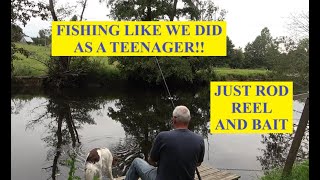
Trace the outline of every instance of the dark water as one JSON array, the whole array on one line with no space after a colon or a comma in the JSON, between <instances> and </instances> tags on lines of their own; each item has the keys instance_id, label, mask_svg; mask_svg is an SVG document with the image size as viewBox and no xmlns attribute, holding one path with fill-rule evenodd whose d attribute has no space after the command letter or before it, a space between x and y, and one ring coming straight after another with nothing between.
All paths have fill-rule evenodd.
<instances>
[{"instance_id":1,"label":"dark water","mask_svg":"<svg viewBox=\"0 0 320 180\"><path fill-rule=\"evenodd\" d=\"M27 180L68 179L70 172L75 172L74 176L83 177L84 160L88 152L94 147L108 147L119 159L114 168L113 173L115 177L123 175L133 159L137 157L147 157L154 139L158 132L171 129L170 119L172 112L172 106L164 90L136 89L126 87L118 89L98 89L66 90L58 92L34 92L36 91L13 93L11 103L12 110L11 115L11 176L13 180ZM199 88L195 90L191 89L172 90L175 105L184 104L190 109L192 117L190 129L200 134L205 138L206 148L204 163L217 168L228 169L232 172L241 175L241 179L256 179L264 173L256 170L269 169L283 164L287 155L293 135L283 134L258 134L248 135L244 134L218 135L209 133L209 88ZM298 159L308 159L308 133L304 138L304 144L300 149ZM303 108L303 102L294 101L294 113L295 123L297 123Z\"/></svg>"}]
</instances>

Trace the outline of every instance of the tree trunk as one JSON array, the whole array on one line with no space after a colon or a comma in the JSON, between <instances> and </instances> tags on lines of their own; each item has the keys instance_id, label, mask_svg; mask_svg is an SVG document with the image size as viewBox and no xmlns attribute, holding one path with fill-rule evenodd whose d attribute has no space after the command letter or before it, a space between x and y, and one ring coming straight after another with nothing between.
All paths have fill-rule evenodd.
<instances>
[{"instance_id":1,"label":"tree trunk","mask_svg":"<svg viewBox=\"0 0 320 180\"><path fill-rule=\"evenodd\" d=\"M76 144L76 140L75 131L72 124L73 119L72 118L70 107L68 104L64 104L67 106L65 108L66 122L72 141L72 147L74 148Z\"/></svg>"},{"instance_id":2,"label":"tree trunk","mask_svg":"<svg viewBox=\"0 0 320 180\"><path fill-rule=\"evenodd\" d=\"M83 4L83 7L82 12L80 17L80 21L82 21L84 12L86 7L87 1L88 0L85 0Z\"/></svg>"},{"instance_id":3,"label":"tree trunk","mask_svg":"<svg viewBox=\"0 0 320 180\"><path fill-rule=\"evenodd\" d=\"M308 123L309 117L309 96L306 100L305 104L300 120L291 146L289 152L288 156L286 160L282 175L282 178L284 178L289 175L291 174L292 167L294 163L300 146L302 139L304 135L305 130Z\"/></svg>"},{"instance_id":4,"label":"tree trunk","mask_svg":"<svg viewBox=\"0 0 320 180\"><path fill-rule=\"evenodd\" d=\"M152 19L151 3L151 0L148 0L147 10L147 14L146 21L151 21Z\"/></svg>"},{"instance_id":5,"label":"tree trunk","mask_svg":"<svg viewBox=\"0 0 320 180\"><path fill-rule=\"evenodd\" d=\"M58 141L57 142L56 150L56 154L53 161L52 172L52 176L51 174L52 180L54 180L56 179L56 174L58 167L57 168L58 164L58 160L61 154L60 147L61 149L62 139L62 124L63 116L59 116L58 121L58 128L56 133Z\"/></svg>"},{"instance_id":6,"label":"tree trunk","mask_svg":"<svg viewBox=\"0 0 320 180\"><path fill-rule=\"evenodd\" d=\"M49 9L51 13L53 20L54 21L58 21L54 8L53 0L49 0Z\"/></svg>"},{"instance_id":7,"label":"tree trunk","mask_svg":"<svg viewBox=\"0 0 320 180\"><path fill-rule=\"evenodd\" d=\"M178 0L174 0L173 6L170 17L170 21L173 21L176 14L176 12L177 4Z\"/></svg>"},{"instance_id":8,"label":"tree trunk","mask_svg":"<svg viewBox=\"0 0 320 180\"><path fill-rule=\"evenodd\" d=\"M69 70L69 59L71 59L67 56L60 56L59 59L59 70L61 73L65 72Z\"/></svg>"},{"instance_id":9,"label":"tree trunk","mask_svg":"<svg viewBox=\"0 0 320 180\"><path fill-rule=\"evenodd\" d=\"M65 72L69 70L69 65L68 60L70 59L66 56L60 56L59 59L59 63L58 61L59 68L58 68L60 73L61 73ZM54 7L53 0L49 0L49 9L51 13L53 20L54 21L58 21L58 19L56 15Z\"/></svg>"}]
</instances>

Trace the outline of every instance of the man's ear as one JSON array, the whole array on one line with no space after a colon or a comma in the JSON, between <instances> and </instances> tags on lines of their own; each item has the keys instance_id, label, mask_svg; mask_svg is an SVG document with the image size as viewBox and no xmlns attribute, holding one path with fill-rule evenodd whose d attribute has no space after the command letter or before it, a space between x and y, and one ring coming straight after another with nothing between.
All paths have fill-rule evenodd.
<instances>
[{"instance_id":1,"label":"man's ear","mask_svg":"<svg viewBox=\"0 0 320 180\"><path fill-rule=\"evenodd\" d=\"M173 118L173 124L176 124L177 123L175 118L174 120Z\"/></svg>"}]
</instances>

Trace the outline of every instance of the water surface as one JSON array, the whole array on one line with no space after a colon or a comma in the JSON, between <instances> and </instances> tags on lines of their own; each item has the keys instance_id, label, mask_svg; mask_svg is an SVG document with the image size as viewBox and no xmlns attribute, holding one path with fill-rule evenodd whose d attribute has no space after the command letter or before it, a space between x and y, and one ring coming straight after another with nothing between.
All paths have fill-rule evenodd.
<instances>
[{"instance_id":1,"label":"water surface","mask_svg":"<svg viewBox=\"0 0 320 180\"><path fill-rule=\"evenodd\" d=\"M20 92L13 95L11 101L11 176L13 180L28 180L67 179L71 168L70 161L75 161L75 176L83 177L84 160L88 152L94 147L107 147L120 158L113 170L114 177L123 175L132 161L135 157L147 157L154 139L159 132L171 129L171 122L172 106L165 91L140 88L125 88L113 90L107 89L99 89L65 90L58 92ZM283 164L287 155L293 135L271 134L254 134L250 135L244 134L218 135L209 133L209 88L192 89L172 90L175 105L184 104L191 110L192 119L189 129L200 134L205 138L206 148L204 163L216 168L227 169L231 172L241 175L241 179L256 179L263 174L262 169L269 169ZM298 160L308 158L308 135L304 139L303 148L300 148ZM303 108L303 102L294 101L294 112L295 123L297 123Z\"/></svg>"}]
</instances>

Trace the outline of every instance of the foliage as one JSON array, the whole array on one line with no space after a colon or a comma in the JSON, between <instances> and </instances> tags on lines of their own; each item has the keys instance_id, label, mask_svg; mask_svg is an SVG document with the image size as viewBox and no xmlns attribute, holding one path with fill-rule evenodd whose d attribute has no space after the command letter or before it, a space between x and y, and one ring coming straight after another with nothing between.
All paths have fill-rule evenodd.
<instances>
[{"instance_id":1,"label":"foliage","mask_svg":"<svg viewBox=\"0 0 320 180\"><path fill-rule=\"evenodd\" d=\"M262 28L261 34L258 36L256 38L252 43L248 43L245 48L245 52L244 54L245 58L244 60L245 68L266 68L270 69L271 67L270 59L279 54L278 50L278 46L275 44L273 39L268 28L266 26L263 30Z\"/></svg>"},{"instance_id":2,"label":"foliage","mask_svg":"<svg viewBox=\"0 0 320 180\"><path fill-rule=\"evenodd\" d=\"M42 29L38 31L39 36L31 39L34 41L34 44L39 45L46 46L50 44L51 44L51 30L49 29Z\"/></svg>"},{"instance_id":3,"label":"foliage","mask_svg":"<svg viewBox=\"0 0 320 180\"><path fill-rule=\"evenodd\" d=\"M48 70L48 69L44 63L48 62L49 60L50 53L50 49L46 47L37 46L19 43L16 43L12 45L20 50L15 50L14 58L16 59L13 63L14 68L13 72L14 76L37 76L46 75ZM41 63L39 60L37 59L41 59Z\"/></svg>"},{"instance_id":4,"label":"foliage","mask_svg":"<svg viewBox=\"0 0 320 180\"><path fill-rule=\"evenodd\" d=\"M210 63L214 64L214 56L213 59L204 59L207 57L186 57L182 60L178 58L169 59L164 57L158 57L161 68L167 81L178 79L182 81L203 81L207 82L211 80L234 80L257 79L267 79L270 72L263 69L244 69L220 68L208 68ZM125 79L126 75L139 80L143 77L143 80L150 81L154 80L159 83L162 83L161 73L156 65L156 58L152 59L146 63L141 62L136 64L133 69L145 69L149 68L148 73L144 73L142 70L136 71L125 68L126 70L119 69L122 65L126 65L125 62L120 63L117 61L111 62L108 57L73 57L70 63L70 72L80 72L86 74L91 80L96 79L103 82L105 81L114 80ZM49 63L54 63L50 59L50 47L37 46L19 43L14 43L17 48L25 49L29 52L26 56L21 53L15 53L16 57L22 59L13 62L14 68L14 76L39 76L48 75ZM129 60L129 56L127 60L119 57L119 61ZM170 66L174 63L168 63L168 61L174 61L176 65ZM184 66L177 66L180 62L184 64Z\"/></svg>"},{"instance_id":5,"label":"foliage","mask_svg":"<svg viewBox=\"0 0 320 180\"><path fill-rule=\"evenodd\" d=\"M198 76L197 73L200 70L204 70L200 77L206 78L212 74L210 66L221 61L226 59L214 57L156 57L110 57L110 62L119 62L118 67L122 73L130 79L141 80L151 83L158 83L162 82L162 76L156 60L158 60L164 76L168 81L174 81L187 82L191 83L195 81ZM212 20L213 16L208 17L210 13L216 13L219 8L213 4L213 2L206 3L205 1L198 1L182 0L183 4L181 8L177 6L178 0L171 1L167 0L152 0L148 1L142 0L131 0L127 1L121 0L122 1L109 0L107 3L108 7L111 7L110 17L115 20L143 20L147 21L156 20L168 20L173 21L175 18L178 19L182 17L192 20L200 20L203 14L205 19ZM233 45L230 40L227 44L231 47L227 50L232 52ZM223 20L226 13L222 13L218 20ZM205 10L207 6L211 6L209 11Z\"/></svg>"},{"instance_id":6,"label":"foliage","mask_svg":"<svg viewBox=\"0 0 320 180\"><path fill-rule=\"evenodd\" d=\"M45 110L37 115L34 119L27 121L26 130L34 130L36 126L41 125L46 129L46 133L42 139L48 149L47 160L53 165L49 167L52 179L55 179L60 170L61 166L66 166L70 168L69 173L69 178L76 179L75 172L77 167L75 163L79 162L74 155L78 154L81 147L80 140L81 135L77 132L86 124L95 124L95 121L91 113L92 111L101 109L101 106L106 100L99 97L88 97L87 94L79 96L74 90L70 91L53 90L48 92L45 104L40 103L36 109L45 105ZM71 149L71 145L73 152L64 153L65 148ZM67 156L63 160L63 155Z\"/></svg>"},{"instance_id":7,"label":"foliage","mask_svg":"<svg viewBox=\"0 0 320 180\"><path fill-rule=\"evenodd\" d=\"M215 81L216 80L251 80L266 80L270 78L270 71L263 69L240 69L222 68L215 68L214 70L216 77Z\"/></svg>"},{"instance_id":8,"label":"foliage","mask_svg":"<svg viewBox=\"0 0 320 180\"><path fill-rule=\"evenodd\" d=\"M287 28L291 36L296 41L300 41L298 40L309 38L309 11L305 12L302 12L293 14L292 13L288 19Z\"/></svg>"},{"instance_id":9,"label":"foliage","mask_svg":"<svg viewBox=\"0 0 320 180\"><path fill-rule=\"evenodd\" d=\"M233 64L235 59L235 52L234 45L229 37L227 35L227 40L226 45L227 43L227 54L226 56L208 57L203 57L204 64L201 69L211 67L231 67L231 64Z\"/></svg>"},{"instance_id":10,"label":"foliage","mask_svg":"<svg viewBox=\"0 0 320 180\"><path fill-rule=\"evenodd\" d=\"M261 180L294 180L292 179L301 180L309 180L309 160L307 160L300 163L298 163L294 164L292 171L292 173L290 176L282 178L282 169L280 168L278 168L266 173L262 178L261 176Z\"/></svg>"},{"instance_id":11,"label":"foliage","mask_svg":"<svg viewBox=\"0 0 320 180\"><path fill-rule=\"evenodd\" d=\"M33 1L29 0L11 0L11 23L16 25L17 21L22 22L24 26L25 26L32 16L33 17L38 17L40 16L42 20L46 20L48 16L47 11L48 10L46 5L40 2L37 3Z\"/></svg>"},{"instance_id":12,"label":"foliage","mask_svg":"<svg viewBox=\"0 0 320 180\"><path fill-rule=\"evenodd\" d=\"M68 167L69 166L70 168L69 173L68 180L80 180L82 179L78 176L73 175L75 174L76 166L75 168L76 155L73 154L69 156L71 156L71 159L68 159L66 163Z\"/></svg>"},{"instance_id":13,"label":"foliage","mask_svg":"<svg viewBox=\"0 0 320 180\"><path fill-rule=\"evenodd\" d=\"M142 80L146 81L150 83L154 83L154 82L158 83L162 82L162 77L159 69L157 65L157 59L159 64L166 79L168 78L174 80L188 81L191 82L193 81L194 75L192 71L190 63L187 59L183 59L178 57L156 57L140 57L135 57L133 60L133 57L115 57L110 59L112 63L116 61L119 63L117 67L119 68L121 72L128 76L129 79Z\"/></svg>"},{"instance_id":14,"label":"foliage","mask_svg":"<svg viewBox=\"0 0 320 180\"><path fill-rule=\"evenodd\" d=\"M15 43L14 46L22 51L20 51L15 53L16 59L20 59L13 62L14 70L13 72L15 76L39 76L48 75L49 71L49 68L53 68L53 61L50 60L50 48L48 47L31 45L19 43ZM108 64L109 61L107 57L74 57L70 63L70 72L79 72L87 74L88 76L95 77L102 80L116 80L124 77L120 73L119 69L115 68L115 64ZM23 54L22 50L27 50Z\"/></svg>"},{"instance_id":15,"label":"foliage","mask_svg":"<svg viewBox=\"0 0 320 180\"><path fill-rule=\"evenodd\" d=\"M257 156L257 160L259 161L261 165L263 170L270 170L275 168L279 168L284 166L287 157L296 131L297 124L294 124L294 132L291 134L282 134L272 133L265 135L261 135L262 138L261 143L265 145L264 148L260 149L261 153L262 152L260 156ZM307 159L309 159L309 123L307 126L303 137L299 148L297 153L296 162L301 162Z\"/></svg>"},{"instance_id":16,"label":"foliage","mask_svg":"<svg viewBox=\"0 0 320 180\"><path fill-rule=\"evenodd\" d=\"M243 68L245 66L244 63L244 59L245 57L243 52L242 49L233 49L232 55L229 59L231 60L228 63L230 68Z\"/></svg>"},{"instance_id":17,"label":"foliage","mask_svg":"<svg viewBox=\"0 0 320 180\"><path fill-rule=\"evenodd\" d=\"M212 0L200 0L199 2L200 20L215 21L221 21L225 19L225 16L227 12L225 9L221 9L217 6L216 6ZM218 12L219 16L217 18L217 14Z\"/></svg>"},{"instance_id":18,"label":"foliage","mask_svg":"<svg viewBox=\"0 0 320 180\"><path fill-rule=\"evenodd\" d=\"M115 103L115 107L108 107L108 116L121 123L127 135L133 136L139 141L139 145L142 153L147 157L152 145L153 140L159 132L172 129L171 124L171 117L173 108L167 96L166 92L162 91L157 95L145 89L142 91L140 90L136 91L135 96L129 96L121 98ZM209 122L209 103L208 98L210 98L209 90L207 87L197 91L191 90L187 92L183 90L178 91L171 88L174 104L183 104L188 107L192 115L192 119L190 123L189 128L193 131L207 137L208 131L207 123Z\"/></svg>"},{"instance_id":19,"label":"foliage","mask_svg":"<svg viewBox=\"0 0 320 180\"><path fill-rule=\"evenodd\" d=\"M293 42L290 38L282 38L280 42L285 45L285 50L273 64L273 75L276 80L288 80L294 82L294 92L306 92L309 88L309 40L308 38L300 40L298 43Z\"/></svg>"},{"instance_id":20,"label":"foliage","mask_svg":"<svg viewBox=\"0 0 320 180\"><path fill-rule=\"evenodd\" d=\"M28 53L26 50L16 48L16 47L12 42L15 42L19 37L21 40L21 36L20 38L22 32L21 28L16 23L20 22L25 26L32 16L33 17L40 16L42 20L46 19L48 15L47 12L47 8L44 4L40 2L36 3L34 1L26 0L11 0L11 52L11 79L14 75L14 69L13 60L17 59L17 56L15 56L16 51L25 55Z\"/></svg>"},{"instance_id":21,"label":"foliage","mask_svg":"<svg viewBox=\"0 0 320 180\"><path fill-rule=\"evenodd\" d=\"M21 27L15 24L11 24L11 42L16 42L20 41L23 36L23 31Z\"/></svg>"},{"instance_id":22,"label":"foliage","mask_svg":"<svg viewBox=\"0 0 320 180\"><path fill-rule=\"evenodd\" d=\"M309 88L309 38L300 39L299 41L295 41L296 37L282 37L272 38L268 28L263 28L261 33L252 43L248 43L245 49L244 55L243 64L242 68L265 68L272 71L271 75L274 80L285 80L294 82L294 89L295 93L306 92ZM297 20L293 21L296 23L294 27L300 29L300 31L307 30L308 26L306 16L302 16L305 17L300 22ZM304 33L304 37L307 35ZM237 55L241 57L241 54ZM235 67L239 67L238 65Z\"/></svg>"}]
</instances>

